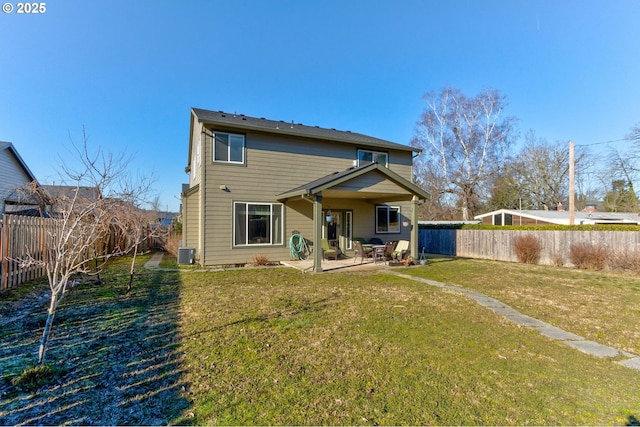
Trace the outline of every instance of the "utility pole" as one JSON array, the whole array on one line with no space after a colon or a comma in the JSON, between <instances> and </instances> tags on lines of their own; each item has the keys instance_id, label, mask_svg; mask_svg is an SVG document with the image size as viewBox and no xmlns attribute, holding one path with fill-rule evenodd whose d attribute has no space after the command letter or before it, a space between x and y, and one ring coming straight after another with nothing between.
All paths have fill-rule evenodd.
<instances>
[{"instance_id":1,"label":"utility pole","mask_svg":"<svg viewBox=\"0 0 640 427\"><path fill-rule=\"evenodd\" d=\"M574 225L575 221L575 146L574 141L569 141L569 179L569 225Z\"/></svg>"}]
</instances>

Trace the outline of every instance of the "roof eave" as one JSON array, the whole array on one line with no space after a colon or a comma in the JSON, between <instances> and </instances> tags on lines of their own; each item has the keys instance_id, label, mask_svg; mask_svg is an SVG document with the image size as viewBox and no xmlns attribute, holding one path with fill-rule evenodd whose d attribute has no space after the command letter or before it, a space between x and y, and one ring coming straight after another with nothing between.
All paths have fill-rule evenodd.
<instances>
[{"instance_id":1,"label":"roof eave","mask_svg":"<svg viewBox=\"0 0 640 427\"><path fill-rule=\"evenodd\" d=\"M387 145L383 142L378 143L373 141L366 142L326 135L315 135L311 133L299 132L292 132L286 129L276 128L270 128L248 124L243 124L217 120L209 118L202 118L198 116L195 108L192 108L192 118L196 117L199 122L210 125L217 125L228 129L249 130L273 134L303 137L316 140L337 142L346 143L353 145L390 149L401 151L421 153L422 149L397 143L389 140ZM306 126L301 124L296 125L292 126ZM388 145L393 143L393 148Z\"/></svg>"}]
</instances>

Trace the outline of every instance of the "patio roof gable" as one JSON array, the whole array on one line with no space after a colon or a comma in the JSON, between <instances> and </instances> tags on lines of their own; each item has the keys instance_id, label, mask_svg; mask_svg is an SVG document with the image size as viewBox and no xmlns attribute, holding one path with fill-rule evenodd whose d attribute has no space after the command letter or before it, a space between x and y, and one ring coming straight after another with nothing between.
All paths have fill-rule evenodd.
<instances>
[{"instance_id":1,"label":"patio roof gable","mask_svg":"<svg viewBox=\"0 0 640 427\"><path fill-rule=\"evenodd\" d=\"M358 191L357 188L362 186L363 178L369 175L377 175L393 183L408 196L415 196L421 199L429 199L431 195L413 183L387 168L377 163L371 163L366 165L351 168L325 176L287 191L276 196L278 200L282 201L296 197L312 196L329 190L333 192L348 191ZM350 183L355 185L350 187Z\"/></svg>"}]
</instances>

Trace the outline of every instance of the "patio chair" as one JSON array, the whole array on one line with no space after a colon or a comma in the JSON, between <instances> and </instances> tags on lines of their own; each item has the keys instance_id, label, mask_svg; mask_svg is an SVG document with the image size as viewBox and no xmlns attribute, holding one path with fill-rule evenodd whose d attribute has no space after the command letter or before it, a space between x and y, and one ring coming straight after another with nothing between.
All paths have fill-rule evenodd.
<instances>
[{"instance_id":1,"label":"patio chair","mask_svg":"<svg viewBox=\"0 0 640 427\"><path fill-rule=\"evenodd\" d=\"M409 251L409 241L405 240L400 240L396 245L395 249L392 253L392 257L397 261L401 261L406 256L408 251Z\"/></svg>"},{"instance_id":2,"label":"patio chair","mask_svg":"<svg viewBox=\"0 0 640 427\"><path fill-rule=\"evenodd\" d=\"M384 255L385 259L390 260L388 259L393 259L393 251L395 250L396 244L398 242L388 242L385 244Z\"/></svg>"},{"instance_id":3,"label":"patio chair","mask_svg":"<svg viewBox=\"0 0 640 427\"><path fill-rule=\"evenodd\" d=\"M353 240L355 251L354 259L354 263L356 262L358 257L361 257L361 265L363 262L365 257L370 259L373 255L373 249L369 247L364 247L360 241L355 239Z\"/></svg>"},{"instance_id":4,"label":"patio chair","mask_svg":"<svg viewBox=\"0 0 640 427\"><path fill-rule=\"evenodd\" d=\"M327 259L327 260L332 258L336 261L338 256L338 252L337 248L333 247L333 248L330 246L327 238L323 238L321 241L323 259Z\"/></svg>"}]
</instances>

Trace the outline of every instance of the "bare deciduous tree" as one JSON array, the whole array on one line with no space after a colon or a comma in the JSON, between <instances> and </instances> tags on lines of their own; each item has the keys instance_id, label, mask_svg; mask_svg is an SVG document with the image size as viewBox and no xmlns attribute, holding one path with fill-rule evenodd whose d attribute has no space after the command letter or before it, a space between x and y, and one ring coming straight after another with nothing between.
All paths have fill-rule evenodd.
<instances>
[{"instance_id":1,"label":"bare deciduous tree","mask_svg":"<svg viewBox=\"0 0 640 427\"><path fill-rule=\"evenodd\" d=\"M631 130L625 139L631 143L628 147L620 146L611 148L609 154L607 163L600 173L601 187L605 189L606 194L603 199L605 207L608 211L625 211L638 212L639 208L634 184L640 175L640 123L637 123Z\"/></svg>"},{"instance_id":2,"label":"bare deciduous tree","mask_svg":"<svg viewBox=\"0 0 640 427\"><path fill-rule=\"evenodd\" d=\"M129 275L129 280L127 284L127 292L131 291L135 272L135 264L141 245L145 240L150 241L159 236L160 227L154 228L148 212L131 203L123 203L118 213L118 217L114 220L113 225L117 228L120 239L122 250L131 255L131 259Z\"/></svg>"},{"instance_id":3,"label":"bare deciduous tree","mask_svg":"<svg viewBox=\"0 0 640 427\"><path fill-rule=\"evenodd\" d=\"M489 205L493 208L530 209L556 209L561 203L564 207L568 204L569 176L569 144L564 142L549 143L543 138L537 137L531 129L525 136L522 148L504 167L503 171L493 184ZM587 176L592 165L590 155L582 147L578 147L575 158L576 174L576 181L583 190L581 194L586 198L585 191Z\"/></svg>"},{"instance_id":4,"label":"bare deciduous tree","mask_svg":"<svg viewBox=\"0 0 640 427\"><path fill-rule=\"evenodd\" d=\"M454 197L448 202L453 207L459 200L463 221L472 218L471 208L474 201L478 199L479 193L486 191L489 183L496 176L508 153L512 140L514 118L502 116L507 100L496 90L488 89L473 97L468 97L456 89L445 88L438 92L429 92L424 97L426 107L418 124L417 133L411 144L424 151L415 163L415 172L417 180L437 199Z\"/></svg>"},{"instance_id":5,"label":"bare deciduous tree","mask_svg":"<svg viewBox=\"0 0 640 427\"><path fill-rule=\"evenodd\" d=\"M610 152L608 167L602 175L602 183L605 188L611 185L611 190L607 192L604 200L605 204L605 208L609 211L623 211L638 212L638 203L636 194L634 188L634 181L636 181L640 172L640 146L637 146L627 150L613 148ZM620 197L621 196L624 192L628 193ZM640 145L640 139L637 144Z\"/></svg>"},{"instance_id":6,"label":"bare deciduous tree","mask_svg":"<svg viewBox=\"0 0 640 427\"><path fill-rule=\"evenodd\" d=\"M630 132L627 136L626 139L638 143L640 143L640 122L638 122L632 127Z\"/></svg>"},{"instance_id":7,"label":"bare deciduous tree","mask_svg":"<svg viewBox=\"0 0 640 427\"><path fill-rule=\"evenodd\" d=\"M67 160L61 165L63 183L68 185L58 187L54 194L49 194L51 200L49 209L52 217L52 226L49 230L45 256L39 259L29 255L19 261L23 264L38 264L43 266L47 276L50 289L50 301L45 325L38 352L38 365L44 362L49 337L58 305L73 282L71 277L78 272L87 272L91 269L88 261L101 255L102 262L114 255L128 252L136 239L128 239L125 247L116 247L109 253L96 254L96 249L109 233L112 228L126 221L120 219L125 204L133 205L150 188L150 180L142 178L134 185L125 172L130 159L122 155L116 156L106 153L99 149L94 153L89 152L86 135L83 128L83 143L80 147L73 143L71 160Z\"/></svg>"},{"instance_id":8,"label":"bare deciduous tree","mask_svg":"<svg viewBox=\"0 0 640 427\"><path fill-rule=\"evenodd\" d=\"M568 205L569 161L569 154L568 145L564 143L551 144L536 136L532 131L525 136L525 144L516 161L516 169L518 173L519 189L521 193L531 204L530 209L541 209L545 208L554 209L561 203ZM580 163L578 158L576 163Z\"/></svg>"}]
</instances>

